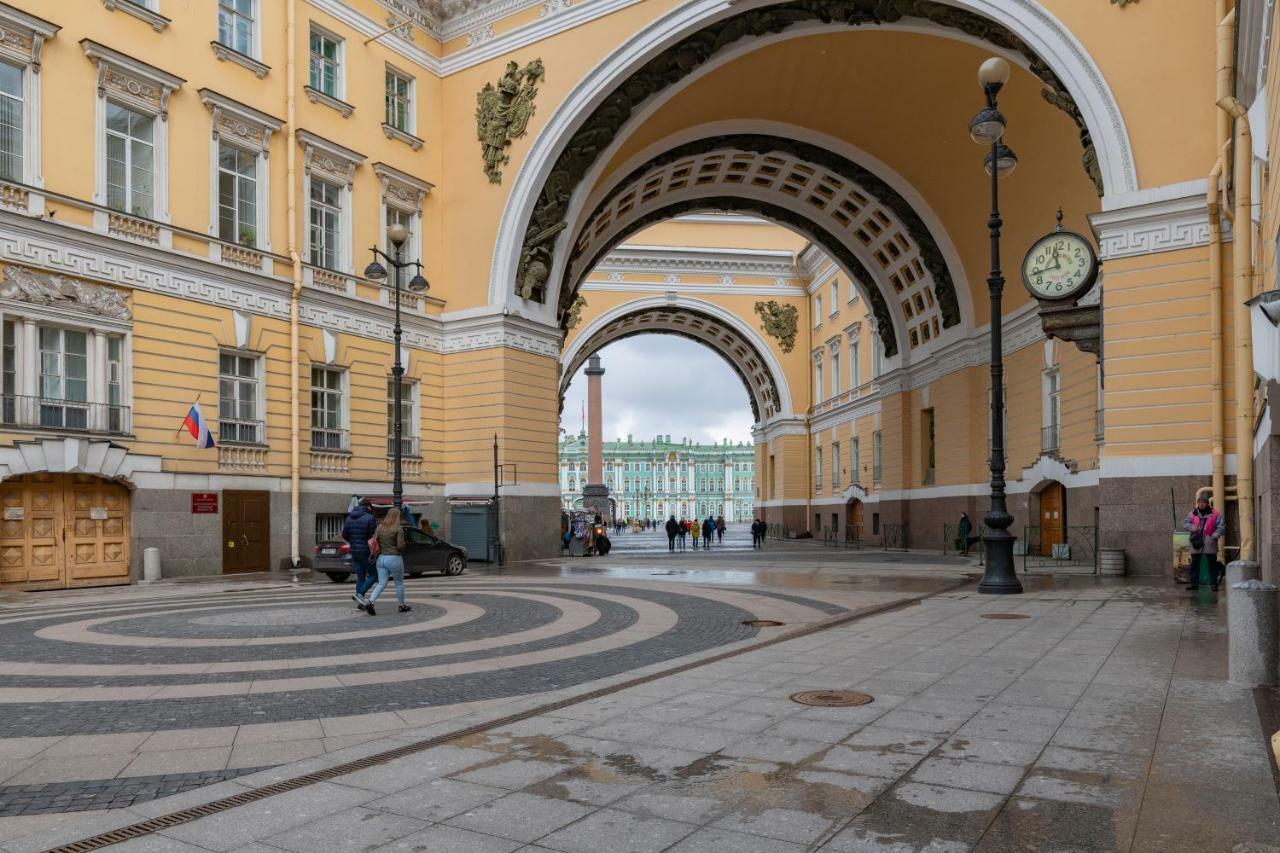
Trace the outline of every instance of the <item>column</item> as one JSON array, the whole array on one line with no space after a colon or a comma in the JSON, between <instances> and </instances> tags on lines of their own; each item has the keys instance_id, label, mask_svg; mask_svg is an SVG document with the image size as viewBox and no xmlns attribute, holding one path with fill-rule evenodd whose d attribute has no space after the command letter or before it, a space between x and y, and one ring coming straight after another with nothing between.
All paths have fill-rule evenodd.
<instances>
[{"instance_id":1,"label":"column","mask_svg":"<svg viewBox=\"0 0 1280 853\"><path fill-rule=\"evenodd\" d=\"M599 356L594 355L589 358L585 373L588 379L588 478L583 490L584 507L597 513L606 519L610 519L609 488L604 484L603 469L602 388L602 377L605 372L601 365Z\"/></svg>"}]
</instances>

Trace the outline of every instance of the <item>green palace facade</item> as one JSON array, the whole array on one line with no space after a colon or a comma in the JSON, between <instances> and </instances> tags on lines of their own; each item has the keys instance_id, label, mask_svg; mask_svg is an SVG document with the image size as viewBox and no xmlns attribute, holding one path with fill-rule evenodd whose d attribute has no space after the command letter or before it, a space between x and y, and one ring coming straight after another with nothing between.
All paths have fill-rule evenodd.
<instances>
[{"instance_id":1,"label":"green palace facade","mask_svg":"<svg viewBox=\"0 0 1280 853\"><path fill-rule=\"evenodd\" d=\"M751 521L755 493L754 444L748 442L709 444L692 443L686 438L676 442L667 434L648 441L620 440L603 443L604 481L615 504L616 516L623 519L665 518L674 513L677 518L723 516L727 522ZM585 431L573 436L562 436L559 445L559 473L563 509L580 509L588 474L588 440Z\"/></svg>"}]
</instances>

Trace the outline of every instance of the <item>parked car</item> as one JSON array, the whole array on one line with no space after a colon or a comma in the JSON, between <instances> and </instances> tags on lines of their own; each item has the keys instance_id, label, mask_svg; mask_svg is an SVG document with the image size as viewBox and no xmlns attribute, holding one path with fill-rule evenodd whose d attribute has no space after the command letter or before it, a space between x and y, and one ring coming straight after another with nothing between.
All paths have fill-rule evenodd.
<instances>
[{"instance_id":1,"label":"parked car","mask_svg":"<svg viewBox=\"0 0 1280 853\"><path fill-rule=\"evenodd\" d=\"M421 529L405 526L407 543L404 556L406 576L413 578L418 578L429 572L439 572L446 576L455 576L463 573L467 565L467 553L465 548L451 543ZM354 572L350 556L348 543L342 540L330 540L318 543L315 547L314 571L326 573L332 582L341 583L352 577Z\"/></svg>"}]
</instances>

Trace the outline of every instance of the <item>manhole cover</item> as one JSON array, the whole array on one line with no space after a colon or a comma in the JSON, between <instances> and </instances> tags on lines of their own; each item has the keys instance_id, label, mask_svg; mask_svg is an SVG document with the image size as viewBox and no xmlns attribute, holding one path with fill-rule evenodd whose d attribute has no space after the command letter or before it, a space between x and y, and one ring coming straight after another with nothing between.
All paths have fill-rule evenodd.
<instances>
[{"instance_id":1,"label":"manhole cover","mask_svg":"<svg viewBox=\"0 0 1280 853\"><path fill-rule=\"evenodd\" d=\"M785 623L775 620L756 619L752 620L743 620L740 624L750 627L762 628L767 627L776 627L783 626Z\"/></svg>"},{"instance_id":2,"label":"manhole cover","mask_svg":"<svg viewBox=\"0 0 1280 853\"><path fill-rule=\"evenodd\" d=\"M790 696L792 701L805 705L825 707L840 707L865 705L874 701L874 697L868 694L854 691L832 690L815 690L795 693Z\"/></svg>"},{"instance_id":3,"label":"manhole cover","mask_svg":"<svg viewBox=\"0 0 1280 853\"><path fill-rule=\"evenodd\" d=\"M982 614L981 618L993 620L1002 620L1025 619L1030 618L1028 614L1014 613L989 613Z\"/></svg>"}]
</instances>

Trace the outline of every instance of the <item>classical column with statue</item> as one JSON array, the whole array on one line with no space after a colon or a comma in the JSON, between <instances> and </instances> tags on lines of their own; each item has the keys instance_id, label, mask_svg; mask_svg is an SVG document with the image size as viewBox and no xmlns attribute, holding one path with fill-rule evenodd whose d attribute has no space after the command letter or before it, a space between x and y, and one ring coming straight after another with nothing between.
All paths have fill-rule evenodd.
<instances>
[{"instance_id":1,"label":"classical column with statue","mask_svg":"<svg viewBox=\"0 0 1280 853\"><path fill-rule=\"evenodd\" d=\"M602 377L606 371L601 365L599 356L594 355L589 358L585 373L588 379L588 473L587 482L583 488L583 509L597 513L606 521L612 517L609 489L604 480L603 471L602 385Z\"/></svg>"}]
</instances>

